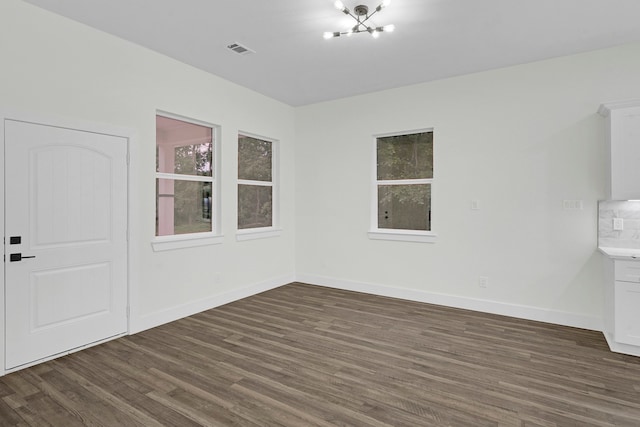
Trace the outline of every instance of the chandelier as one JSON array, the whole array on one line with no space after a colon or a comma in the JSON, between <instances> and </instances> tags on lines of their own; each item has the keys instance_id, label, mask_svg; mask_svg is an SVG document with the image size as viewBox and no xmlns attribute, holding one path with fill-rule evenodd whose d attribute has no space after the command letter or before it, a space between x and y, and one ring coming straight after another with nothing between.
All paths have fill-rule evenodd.
<instances>
[{"instance_id":1,"label":"chandelier","mask_svg":"<svg viewBox=\"0 0 640 427\"><path fill-rule=\"evenodd\" d=\"M343 32L324 32L324 39L329 39L342 36L343 35L349 36L355 33L361 33L365 32L370 34L377 39L382 32L391 32L395 29L395 25L378 26L380 27L371 26L370 18L389 4L391 0L383 0L381 4L376 7L370 15L369 12L369 8L365 5L358 5L354 7L353 11L349 10L340 0L336 0L334 4L336 8L345 14L351 16L356 22L356 24L348 30Z\"/></svg>"}]
</instances>

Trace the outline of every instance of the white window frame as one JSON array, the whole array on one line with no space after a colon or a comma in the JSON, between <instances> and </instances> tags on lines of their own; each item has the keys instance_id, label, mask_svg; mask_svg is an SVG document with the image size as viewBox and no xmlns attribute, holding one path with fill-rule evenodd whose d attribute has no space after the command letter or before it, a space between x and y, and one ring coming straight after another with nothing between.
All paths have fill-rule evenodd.
<instances>
[{"instance_id":1,"label":"white window frame","mask_svg":"<svg viewBox=\"0 0 640 427\"><path fill-rule=\"evenodd\" d=\"M257 139L271 143L272 155L271 170L272 172L271 181L260 181L237 179L236 192L236 241L244 241L265 238L277 237L281 235L282 230L280 226L279 168L279 141L275 139L266 137L249 132L239 131L236 141L236 151L239 171L240 154L239 149L239 140L241 136ZM247 185L272 187L272 225L269 227L262 227L246 229L239 229L237 223L239 213L237 200L239 199L238 188L239 185Z\"/></svg>"},{"instance_id":2,"label":"white window frame","mask_svg":"<svg viewBox=\"0 0 640 427\"><path fill-rule=\"evenodd\" d=\"M377 180L377 142L378 138L407 135L430 132L434 132L434 128L425 128L416 130L395 132L373 135L372 151L371 188L370 228L368 233L368 237L373 240L384 240L429 243L435 243L437 240L437 234L433 231L434 227L434 197L435 191L434 182L434 178L423 179ZM422 184L431 184L431 231L421 230L387 229L378 227L378 187L384 185L419 185ZM435 178L435 160L434 162L434 176ZM435 145L434 147L434 158L435 156Z\"/></svg>"},{"instance_id":3,"label":"white window frame","mask_svg":"<svg viewBox=\"0 0 640 427\"><path fill-rule=\"evenodd\" d=\"M151 243L152 247L154 251L162 251L193 247L218 244L222 243L223 239L221 224L221 201L220 168L221 164L220 157L220 126L208 122L195 119L164 111L157 110L156 115L210 128L212 129L212 140L213 172L211 177L155 172L155 178L188 181L207 182L211 182L212 194L211 208L212 222L212 232L207 232L160 236L155 236ZM157 148L157 140L154 147Z\"/></svg>"}]
</instances>

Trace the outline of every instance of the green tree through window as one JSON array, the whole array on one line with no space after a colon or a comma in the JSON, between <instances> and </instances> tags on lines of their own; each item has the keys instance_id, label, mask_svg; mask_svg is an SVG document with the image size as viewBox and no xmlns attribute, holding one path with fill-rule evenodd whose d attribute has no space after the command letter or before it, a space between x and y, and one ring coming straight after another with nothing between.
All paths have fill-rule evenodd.
<instances>
[{"instance_id":1,"label":"green tree through window","mask_svg":"<svg viewBox=\"0 0 640 427\"><path fill-rule=\"evenodd\" d=\"M156 212L156 235L160 236L211 232L215 213L213 209L215 196L214 192L213 153L214 135L213 128L166 116L156 115L156 189L157 193Z\"/></svg>"},{"instance_id":2,"label":"green tree through window","mask_svg":"<svg viewBox=\"0 0 640 427\"><path fill-rule=\"evenodd\" d=\"M376 147L377 229L397 229L427 231L431 231L431 188L433 177L433 131L401 135L376 138Z\"/></svg>"},{"instance_id":3,"label":"green tree through window","mask_svg":"<svg viewBox=\"0 0 640 427\"><path fill-rule=\"evenodd\" d=\"M239 134L238 143L238 229L248 229L273 227L273 206L274 198L273 175L273 142Z\"/></svg>"}]
</instances>

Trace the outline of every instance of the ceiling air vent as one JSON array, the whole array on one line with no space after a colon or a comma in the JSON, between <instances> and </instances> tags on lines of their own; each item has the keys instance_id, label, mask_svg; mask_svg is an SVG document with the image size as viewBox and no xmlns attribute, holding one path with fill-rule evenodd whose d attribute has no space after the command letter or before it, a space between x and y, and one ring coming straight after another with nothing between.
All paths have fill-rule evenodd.
<instances>
[{"instance_id":1,"label":"ceiling air vent","mask_svg":"<svg viewBox=\"0 0 640 427\"><path fill-rule=\"evenodd\" d=\"M240 55L247 55L256 52L251 49L241 44L236 42L227 46L228 49Z\"/></svg>"}]
</instances>

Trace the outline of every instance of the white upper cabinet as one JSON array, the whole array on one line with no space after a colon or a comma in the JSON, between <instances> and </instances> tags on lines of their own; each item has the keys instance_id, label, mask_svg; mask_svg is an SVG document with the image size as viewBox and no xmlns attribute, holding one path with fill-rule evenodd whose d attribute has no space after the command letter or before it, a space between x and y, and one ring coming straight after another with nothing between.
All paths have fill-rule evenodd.
<instances>
[{"instance_id":1,"label":"white upper cabinet","mask_svg":"<svg viewBox=\"0 0 640 427\"><path fill-rule=\"evenodd\" d=\"M599 109L599 113L607 119L606 133L610 156L610 175L609 200L640 200L640 100L628 101L602 104Z\"/></svg>"}]
</instances>

